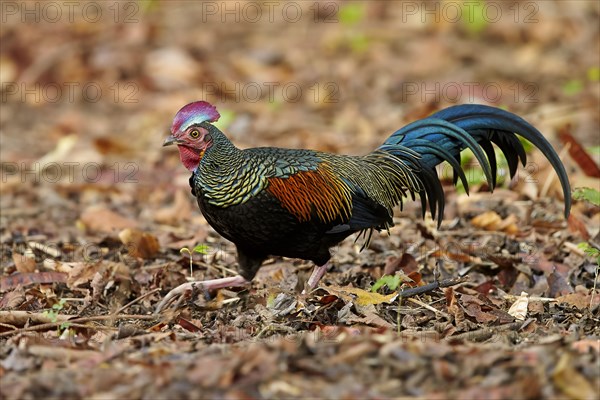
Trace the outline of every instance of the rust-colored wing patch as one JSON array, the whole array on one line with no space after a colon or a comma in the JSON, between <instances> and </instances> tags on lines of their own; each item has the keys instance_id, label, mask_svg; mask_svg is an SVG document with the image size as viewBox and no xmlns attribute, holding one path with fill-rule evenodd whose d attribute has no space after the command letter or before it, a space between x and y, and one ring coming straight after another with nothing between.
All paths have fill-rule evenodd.
<instances>
[{"instance_id":1,"label":"rust-colored wing patch","mask_svg":"<svg viewBox=\"0 0 600 400\"><path fill-rule=\"evenodd\" d=\"M324 222L331 222L340 217L346 221L350 216L352 202L350 188L339 178L333 172L327 163L321 163L315 171L302 171L285 178L272 177L268 179L269 184L267 190L280 201L283 207L298 218L302 222L308 221L315 216Z\"/></svg>"}]
</instances>

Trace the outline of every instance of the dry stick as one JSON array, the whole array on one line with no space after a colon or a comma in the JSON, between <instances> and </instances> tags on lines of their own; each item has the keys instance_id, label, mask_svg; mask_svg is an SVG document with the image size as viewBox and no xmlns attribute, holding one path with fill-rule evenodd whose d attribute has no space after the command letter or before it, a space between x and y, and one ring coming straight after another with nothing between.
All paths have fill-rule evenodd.
<instances>
[{"instance_id":1,"label":"dry stick","mask_svg":"<svg viewBox=\"0 0 600 400\"><path fill-rule=\"evenodd\" d=\"M399 297L409 297L429 292L436 289L441 288L453 286L470 280L468 276L463 276L465 277L453 278L434 282L423 286L412 288L407 289L400 292L398 294Z\"/></svg>"},{"instance_id":2,"label":"dry stick","mask_svg":"<svg viewBox=\"0 0 600 400\"><path fill-rule=\"evenodd\" d=\"M8 324L17 325L24 325L28 321L35 323L47 323L64 322L73 316L65 315L59 315L51 316L47 313L34 313L26 311L16 310L9 310L7 311L0 311L0 322Z\"/></svg>"},{"instance_id":3,"label":"dry stick","mask_svg":"<svg viewBox=\"0 0 600 400\"><path fill-rule=\"evenodd\" d=\"M491 337L495 333L510 330L515 330L519 329L523 326L523 322L514 322L511 323L494 327L487 327L472 331L471 331L456 335L447 337L446 339L452 341L466 340L478 341L485 340Z\"/></svg>"},{"instance_id":4,"label":"dry stick","mask_svg":"<svg viewBox=\"0 0 600 400\"><path fill-rule=\"evenodd\" d=\"M49 329L53 328L67 322L74 324L78 324L85 322L90 322L117 319L127 319L150 320L156 320L158 317L151 315L135 315L123 314L121 315L115 315L97 316L77 318L65 321L59 321L51 323L42 324L1 333L0 332L0 337L8 336L19 333ZM94 326L83 325L86 329L95 328Z\"/></svg>"},{"instance_id":5,"label":"dry stick","mask_svg":"<svg viewBox=\"0 0 600 400\"><path fill-rule=\"evenodd\" d=\"M446 287L453 286L458 284L469 280L469 276L464 276L466 277L454 278L441 281L436 281L430 284L425 285L420 287L412 288L401 291L398 296L400 299L416 295L421 294L440 288ZM434 308L414 299L407 299L424 307L442 315L448 319L452 318L448 314ZM397 324L398 330L401 324L400 317L401 313L397 313Z\"/></svg>"},{"instance_id":6,"label":"dry stick","mask_svg":"<svg viewBox=\"0 0 600 400\"><path fill-rule=\"evenodd\" d=\"M161 290L160 288L156 288L148 292L143 295L138 297L125 305L118 309L114 314L119 314L132 305L148 296Z\"/></svg>"},{"instance_id":7,"label":"dry stick","mask_svg":"<svg viewBox=\"0 0 600 400\"><path fill-rule=\"evenodd\" d=\"M450 315L427 304L416 299L410 298L407 299L407 300L429 310L450 320L451 316Z\"/></svg>"},{"instance_id":8,"label":"dry stick","mask_svg":"<svg viewBox=\"0 0 600 400\"><path fill-rule=\"evenodd\" d=\"M75 361L102 355L101 351L77 349L37 345L30 345L27 350L29 354L46 358L61 360L70 359L68 360Z\"/></svg>"},{"instance_id":9,"label":"dry stick","mask_svg":"<svg viewBox=\"0 0 600 400\"><path fill-rule=\"evenodd\" d=\"M539 193L539 198L546 197L546 196L554 179L555 179L555 174L551 173L550 173L547 178L540 192ZM566 143L565 147L562 150L559 154L559 158L564 164L564 159L569 150L571 146L571 143Z\"/></svg>"}]
</instances>

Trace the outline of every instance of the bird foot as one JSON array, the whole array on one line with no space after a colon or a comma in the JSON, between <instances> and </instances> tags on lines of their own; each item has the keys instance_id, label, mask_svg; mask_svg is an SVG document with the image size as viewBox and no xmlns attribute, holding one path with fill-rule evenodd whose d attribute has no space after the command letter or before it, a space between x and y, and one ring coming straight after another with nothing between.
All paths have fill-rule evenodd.
<instances>
[{"instance_id":1,"label":"bird foot","mask_svg":"<svg viewBox=\"0 0 600 400\"><path fill-rule=\"evenodd\" d=\"M180 285L170 291L158 305L155 312L156 313L160 312L177 297L184 295L188 291L192 291L195 289L202 289L208 291L223 288L244 286L250 282L240 275L235 275L237 276L216 279L201 281L188 282Z\"/></svg>"},{"instance_id":2,"label":"bird foot","mask_svg":"<svg viewBox=\"0 0 600 400\"><path fill-rule=\"evenodd\" d=\"M318 283L323 276L326 272L330 265L328 261L327 263L321 266L315 266L311 275L308 280L306 284L307 288L302 291L302 295L315 289Z\"/></svg>"}]
</instances>

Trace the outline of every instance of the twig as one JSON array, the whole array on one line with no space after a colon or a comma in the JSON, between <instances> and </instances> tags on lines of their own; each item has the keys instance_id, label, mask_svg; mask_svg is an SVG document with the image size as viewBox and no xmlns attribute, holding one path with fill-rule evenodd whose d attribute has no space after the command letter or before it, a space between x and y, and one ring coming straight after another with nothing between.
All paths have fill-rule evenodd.
<instances>
[{"instance_id":1,"label":"twig","mask_svg":"<svg viewBox=\"0 0 600 400\"><path fill-rule=\"evenodd\" d=\"M409 297L429 292L436 289L441 288L453 286L468 281L470 277L466 276L465 277L453 278L434 282L423 286L412 288L407 289L402 291L398 293L398 296L403 298L405 297Z\"/></svg>"},{"instance_id":2,"label":"twig","mask_svg":"<svg viewBox=\"0 0 600 400\"><path fill-rule=\"evenodd\" d=\"M427 304L416 299L412 298L408 298L407 300L431 311L444 317L449 320L452 319L450 315Z\"/></svg>"},{"instance_id":3,"label":"twig","mask_svg":"<svg viewBox=\"0 0 600 400\"><path fill-rule=\"evenodd\" d=\"M80 325L85 322L90 322L117 319L127 319L150 320L155 320L157 316L149 315L136 315L122 314L120 315L115 315L97 316L76 318L69 320L64 320L22 328L6 332L0 333L0 337L3 337L25 332L36 331L48 329L51 329L68 321L72 326L75 324L80 327L91 328L96 328L92 326ZM56 317L65 317L60 315ZM103 327L98 329L103 329L107 327Z\"/></svg>"},{"instance_id":4,"label":"twig","mask_svg":"<svg viewBox=\"0 0 600 400\"><path fill-rule=\"evenodd\" d=\"M225 273L228 273L232 275L236 275L237 271L234 270L229 268L222 265L217 265L217 266L207 263L202 263L207 269L211 269L222 274L224 276L228 275Z\"/></svg>"},{"instance_id":5,"label":"twig","mask_svg":"<svg viewBox=\"0 0 600 400\"><path fill-rule=\"evenodd\" d=\"M157 292L161 290L160 288L156 288L148 292L143 295L138 297L125 305L118 309L114 314L119 314L129 307L130 306L143 299L152 294Z\"/></svg>"},{"instance_id":6,"label":"twig","mask_svg":"<svg viewBox=\"0 0 600 400\"><path fill-rule=\"evenodd\" d=\"M430 256L435 253L438 249L435 248L430 250L424 254L415 258L415 261L418 263L422 262L422 261Z\"/></svg>"},{"instance_id":7,"label":"twig","mask_svg":"<svg viewBox=\"0 0 600 400\"><path fill-rule=\"evenodd\" d=\"M548 176L544 183L543 187L539 193L539 197L541 198L546 197L552 183L555 178L555 174L552 173L548 175ZM563 163L565 157L569 150L571 146L571 143L566 143L566 144L563 149L559 153L559 158Z\"/></svg>"},{"instance_id":8,"label":"twig","mask_svg":"<svg viewBox=\"0 0 600 400\"><path fill-rule=\"evenodd\" d=\"M575 244L574 243L565 241L563 244L563 246L567 248L567 249L581 257L584 257L586 253Z\"/></svg>"},{"instance_id":9,"label":"twig","mask_svg":"<svg viewBox=\"0 0 600 400\"><path fill-rule=\"evenodd\" d=\"M494 333L499 332L510 330L516 330L520 329L524 322L514 322L511 323L494 327L487 327L472 331L471 331L456 335L447 337L448 340L453 341L459 341L467 339L473 341L480 341L485 340L493 336Z\"/></svg>"},{"instance_id":10,"label":"twig","mask_svg":"<svg viewBox=\"0 0 600 400\"><path fill-rule=\"evenodd\" d=\"M96 356L101 356L102 352L98 351L67 348L63 347L57 347L37 345L30 345L27 350L29 354L40 357L61 360L68 359L73 361L90 358Z\"/></svg>"},{"instance_id":11,"label":"twig","mask_svg":"<svg viewBox=\"0 0 600 400\"><path fill-rule=\"evenodd\" d=\"M542 297L534 296L528 296L529 301L550 302L556 302L558 301L554 298ZM506 294L502 296L502 297L507 300L511 301L515 301L521 297L519 296L512 295L508 294Z\"/></svg>"},{"instance_id":12,"label":"twig","mask_svg":"<svg viewBox=\"0 0 600 400\"><path fill-rule=\"evenodd\" d=\"M73 316L67 315L57 315L51 316L48 312L34 313L26 311L14 310L10 310L8 311L0 311L0 321L3 323L15 325L24 325L28 321L35 323L54 323L56 322L61 323L66 321Z\"/></svg>"}]
</instances>

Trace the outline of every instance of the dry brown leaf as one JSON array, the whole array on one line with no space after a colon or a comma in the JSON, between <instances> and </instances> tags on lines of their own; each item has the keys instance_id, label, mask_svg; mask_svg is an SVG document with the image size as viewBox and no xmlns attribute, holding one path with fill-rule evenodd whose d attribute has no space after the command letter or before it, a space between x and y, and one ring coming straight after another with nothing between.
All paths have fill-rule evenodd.
<instances>
[{"instance_id":1,"label":"dry brown leaf","mask_svg":"<svg viewBox=\"0 0 600 400\"><path fill-rule=\"evenodd\" d=\"M66 282L66 274L57 272L36 272L32 273L19 273L8 276L0 277L0 293L20 286L24 287L32 284L43 283Z\"/></svg>"},{"instance_id":2,"label":"dry brown leaf","mask_svg":"<svg viewBox=\"0 0 600 400\"><path fill-rule=\"evenodd\" d=\"M563 274L556 270L548 275L547 282L549 287L548 292L550 297L556 298L556 297L568 294L575 292L566 278L567 273Z\"/></svg>"},{"instance_id":3,"label":"dry brown leaf","mask_svg":"<svg viewBox=\"0 0 600 400\"><path fill-rule=\"evenodd\" d=\"M87 229L97 232L111 233L116 230L122 230L128 228L134 228L137 226L137 222L122 216L111 210L103 206L90 206L83 211L80 217L80 221L84 224Z\"/></svg>"},{"instance_id":4,"label":"dry brown leaf","mask_svg":"<svg viewBox=\"0 0 600 400\"><path fill-rule=\"evenodd\" d=\"M519 230L516 224L517 218L511 214L507 218L503 219L494 211L488 211L475 217L470 222L476 227L490 231L501 231L505 232L509 234L515 234L519 232Z\"/></svg>"},{"instance_id":5,"label":"dry brown leaf","mask_svg":"<svg viewBox=\"0 0 600 400\"><path fill-rule=\"evenodd\" d=\"M585 379L583 375L578 372L573 365L573 361L568 353L564 353L561 357L552 375L553 384L559 389L568 397L574 399L593 399L597 398L597 392L589 381Z\"/></svg>"},{"instance_id":6,"label":"dry brown leaf","mask_svg":"<svg viewBox=\"0 0 600 400\"><path fill-rule=\"evenodd\" d=\"M207 238L208 234L207 228L203 226L199 228L201 229L197 229L194 236L188 239L184 239L171 242L167 243L164 247L175 250L179 250L185 247L192 249L199 244L205 243Z\"/></svg>"},{"instance_id":7,"label":"dry brown leaf","mask_svg":"<svg viewBox=\"0 0 600 400\"><path fill-rule=\"evenodd\" d=\"M190 217L192 209L190 203L189 196L187 191L179 190L176 191L172 205L159 209L153 213L153 217L156 222L164 224L175 225L180 222L186 220Z\"/></svg>"},{"instance_id":8,"label":"dry brown leaf","mask_svg":"<svg viewBox=\"0 0 600 400\"><path fill-rule=\"evenodd\" d=\"M30 273L35 271L36 266L36 262L34 256L30 256L26 254L21 254L14 252L12 256L16 268L18 272L23 273Z\"/></svg>"},{"instance_id":9,"label":"dry brown leaf","mask_svg":"<svg viewBox=\"0 0 600 400\"><path fill-rule=\"evenodd\" d=\"M388 295L384 295L357 288L349 287L343 287L332 285L334 286L321 287L325 290L341 298L346 302L353 301L360 306L372 305L384 303L392 303L397 298L398 294L396 293L392 293Z\"/></svg>"},{"instance_id":10,"label":"dry brown leaf","mask_svg":"<svg viewBox=\"0 0 600 400\"><path fill-rule=\"evenodd\" d=\"M517 320L524 321L527 315L529 300L529 295L525 292L521 292L521 295L517 299L511 306L507 312Z\"/></svg>"},{"instance_id":11,"label":"dry brown leaf","mask_svg":"<svg viewBox=\"0 0 600 400\"><path fill-rule=\"evenodd\" d=\"M490 323L495 322L499 319L494 315L488 312L484 312L479 304L473 303L467 303L463 308L465 313L470 316L474 318L479 323Z\"/></svg>"},{"instance_id":12,"label":"dry brown leaf","mask_svg":"<svg viewBox=\"0 0 600 400\"><path fill-rule=\"evenodd\" d=\"M112 137L101 137L94 139L93 143L96 149L100 154L105 155L111 154L112 155L129 155L132 151L130 147L129 147L119 139Z\"/></svg>"},{"instance_id":13,"label":"dry brown leaf","mask_svg":"<svg viewBox=\"0 0 600 400\"><path fill-rule=\"evenodd\" d=\"M471 221L472 224L477 227L489 230L497 230L496 228L503 219L494 211L488 211L473 218Z\"/></svg>"},{"instance_id":14,"label":"dry brown leaf","mask_svg":"<svg viewBox=\"0 0 600 400\"><path fill-rule=\"evenodd\" d=\"M101 270L105 266L100 262L92 264L82 262L72 263L71 264L73 267L69 273L68 272L67 284L70 288L74 288L87 283L91 281L97 272Z\"/></svg>"},{"instance_id":15,"label":"dry brown leaf","mask_svg":"<svg viewBox=\"0 0 600 400\"><path fill-rule=\"evenodd\" d=\"M0 298L0 309L6 309L8 310L15 309L26 301L25 291L22 286L17 288L4 294Z\"/></svg>"},{"instance_id":16,"label":"dry brown leaf","mask_svg":"<svg viewBox=\"0 0 600 400\"><path fill-rule=\"evenodd\" d=\"M43 265L46 269L58 272L61 272L69 274L76 267L80 264L83 264L80 262L63 262L50 259L46 258L43 262Z\"/></svg>"},{"instance_id":17,"label":"dry brown leaf","mask_svg":"<svg viewBox=\"0 0 600 400\"><path fill-rule=\"evenodd\" d=\"M589 154L581 144L570 132L570 127L566 126L561 129L559 133L559 137L564 144L568 146L569 155L579 166L587 176L600 178L600 168L595 160Z\"/></svg>"},{"instance_id":18,"label":"dry brown leaf","mask_svg":"<svg viewBox=\"0 0 600 400\"><path fill-rule=\"evenodd\" d=\"M462 330L466 327L467 323L465 313L462 308L459 304L458 299L456 293L452 287L444 288L444 292L446 300L448 313L455 317L454 318L456 327L458 330Z\"/></svg>"},{"instance_id":19,"label":"dry brown leaf","mask_svg":"<svg viewBox=\"0 0 600 400\"><path fill-rule=\"evenodd\" d=\"M473 262L474 260L475 259L471 256L463 253L456 253L443 250L436 250L431 256L435 258L447 259L460 262Z\"/></svg>"},{"instance_id":20,"label":"dry brown leaf","mask_svg":"<svg viewBox=\"0 0 600 400\"><path fill-rule=\"evenodd\" d=\"M578 292L567 294L557 297L556 300L560 303L565 303L575 307L579 309L584 309L590 306L590 295ZM596 297L596 305L600 300L597 295Z\"/></svg>"},{"instance_id":21,"label":"dry brown leaf","mask_svg":"<svg viewBox=\"0 0 600 400\"><path fill-rule=\"evenodd\" d=\"M500 322L501 323L513 321L513 317L509 315L505 312L497 308L487 297L482 294L473 295L465 294L461 294L460 298L460 302L463 306L464 312L468 315L476 319L477 322L482 323Z\"/></svg>"},{"instance_id":22,"label":"dry brown leaf","mask_svg":"<svg viewBox=\"0 0 600 400\"><path fill-rule=\"evenodd\" d=\"M137 229L131 229L127 228L118 233L119 238L124 245L127 246L129 254L134 257L149 258L153 257L159 251L159 243L155 236L151 234L143 232Z\"/></svg>"},{"instance_id":23,"label":"dry brown leaf","mask_svg":"<svg viewBox=\"0 0 600 400\"><path fill-rule=\"evenodd\" d=\"M590 239L590 235L584 223L580 218L576 217L574 213L570 213L568 220L568 227L570 232L574 233L579 234L582 239L586 241Z\"/></svg>"}]
</instances>

